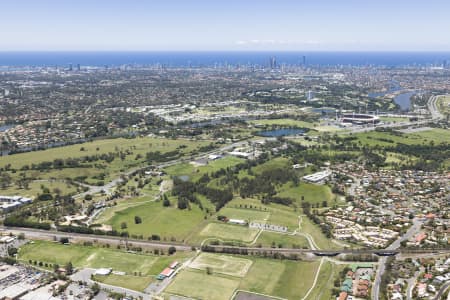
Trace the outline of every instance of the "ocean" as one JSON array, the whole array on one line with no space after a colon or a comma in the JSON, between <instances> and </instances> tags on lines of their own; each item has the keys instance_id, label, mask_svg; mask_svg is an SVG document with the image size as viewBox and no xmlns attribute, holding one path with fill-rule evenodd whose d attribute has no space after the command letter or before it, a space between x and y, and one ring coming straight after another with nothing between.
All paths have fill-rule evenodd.
<instances>
[{"instance_id":1,"label":"ocean","mask_svg":"<svg viewBox=\"0 0 450 300\"><path fill-rule=\"evenodd\" d=\"M136 65L152 65L159 64L169 67L195 67L237 65L269 66L271 56L275 58L277 65L302 65L304 56L307 66L385 66L389 67L408 66L441 66L445 60L450 62L450 52L275 52L165 52L106 52L0 52L0 66L21 67L26 66L53 66L68 67L71 63L74 69L78 64L82 66L107 66Z\"/></svg>"}]
</instances>

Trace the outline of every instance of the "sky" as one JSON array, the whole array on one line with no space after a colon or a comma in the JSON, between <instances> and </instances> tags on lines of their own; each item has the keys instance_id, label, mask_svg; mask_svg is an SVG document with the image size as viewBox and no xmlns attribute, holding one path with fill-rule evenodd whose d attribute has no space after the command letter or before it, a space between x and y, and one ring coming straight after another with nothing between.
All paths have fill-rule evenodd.
<instances>
[{"instance_id":1,"label":"sky","mask_svg":"<svg viewBox=\"0 0 450 300\"><path fill-rule=\"evenodd\" d=\"M274 51L450 51L450 16L450 1L445 0L238 0L0 0L0 51L90 51L94 50L113 51Z\"/></svg>"}]
</instances>

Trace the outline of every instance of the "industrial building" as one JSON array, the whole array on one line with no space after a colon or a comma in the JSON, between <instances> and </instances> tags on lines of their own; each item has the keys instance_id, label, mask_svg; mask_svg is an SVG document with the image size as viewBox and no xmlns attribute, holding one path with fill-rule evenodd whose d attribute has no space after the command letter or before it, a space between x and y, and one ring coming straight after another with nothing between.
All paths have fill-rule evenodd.
<instances>
[{"instance_id":1,"label":"industrial building","mask_svg":"<svg viewBox=\"0 0 450 300\"><path fill-rule=\"evenodd\" d=\"M24 197L18 196L0 196L0 208L2 212L9 212L23 205L28 204L32 202L32 199Z\"/></svg>"},{"instance_id":2,"label":"industrial building","mask_svg":"<svg viewBox=\"0 0 450 300\"><path fill-rule=\"evenodd\" d=\"M303 177L304 180L313 183L321 183L331 175L331 171L327 170L326 170L324 171L323 171L308 175L304 176Z\"/></svg>"}]
</instances>

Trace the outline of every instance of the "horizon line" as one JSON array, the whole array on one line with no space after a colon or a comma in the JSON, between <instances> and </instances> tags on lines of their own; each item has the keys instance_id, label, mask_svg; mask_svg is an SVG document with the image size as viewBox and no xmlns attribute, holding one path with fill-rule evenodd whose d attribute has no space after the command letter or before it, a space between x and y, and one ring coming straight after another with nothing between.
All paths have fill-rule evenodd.
<instances>
[{"instance_id":1,"label":"horizon line","mask_svg":"<svg viewBox=\"0 0 450 300\"><path fill-rule=\"evenodd\" d=\"M152 53L157 53L166 52L170 53L183 52L200 52L219 52L258 52L262 53L269 52L296 53L300 52L313 53L327 53L331 52L354 53L393 53L397 52L406 53L450 53L450 49L448 50L387 50L318 50L276 50L246 49L242 50L232 49L227 49L222 50L218 49L210 50L173 50L175 49L167 50L161 50L151 49L147 50L127 49L80 49L76 50L64 49L49 49L23 50L1 50L0 48L0 53L19 53L42 52L111 52L129 52Z\"/></svg>"}]
</instances>

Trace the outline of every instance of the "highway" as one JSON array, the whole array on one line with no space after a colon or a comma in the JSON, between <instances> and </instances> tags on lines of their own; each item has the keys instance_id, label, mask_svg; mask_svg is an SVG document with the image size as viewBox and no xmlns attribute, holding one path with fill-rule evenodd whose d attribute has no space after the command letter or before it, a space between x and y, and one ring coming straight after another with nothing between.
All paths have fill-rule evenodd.
<instances>
[{"instance_id":1,"label":"highway","mask_svg":"<svg viewBox=\"0 0 450 300\"><path fill-rule=\"evenodd\" d=\"M430 111L432 118L432 119L436 120L443 119L444 117L444 116L439 110L437 104L437 102L440 96L432 96L429 100L427 104L428 110Z\"/></svg>"}]
</instances>

